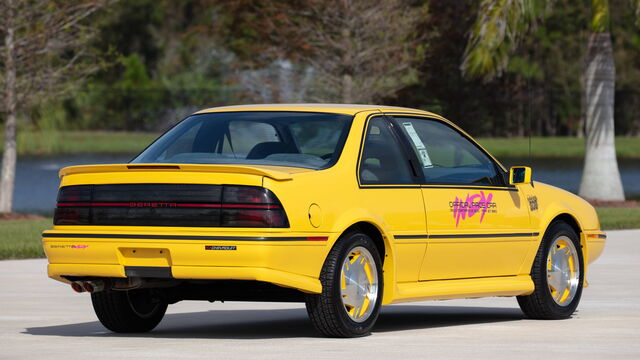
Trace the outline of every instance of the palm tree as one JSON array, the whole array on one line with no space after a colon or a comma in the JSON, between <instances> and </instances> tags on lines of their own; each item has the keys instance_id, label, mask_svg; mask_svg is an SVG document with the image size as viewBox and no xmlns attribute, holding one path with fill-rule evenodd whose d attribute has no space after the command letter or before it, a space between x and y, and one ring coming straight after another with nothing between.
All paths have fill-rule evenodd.
<instances>
[{"instance_id":1,"label":"palm tree","mask_svg":"<svg viewBox=\"0 0 640 360\"><path fill-rule=\"evenodd\" d=\"M610 33L609 0L591 0L592 5L591 22L591 33L589 38L584 71L584 103L586 144L584 169L579 193L582 197L598 200L624 200L624 193L616 158L614 138L614 108L615 70ZM461 69L466 76L483 77L486 81L500 76L508 64L509 54L518 44L519 39L530 29L549 7L553 0L482 0L477 19L472 27ZM640 0L632 0L635 6L638 19L640 24Z\"/></svg>"}]
</instances>

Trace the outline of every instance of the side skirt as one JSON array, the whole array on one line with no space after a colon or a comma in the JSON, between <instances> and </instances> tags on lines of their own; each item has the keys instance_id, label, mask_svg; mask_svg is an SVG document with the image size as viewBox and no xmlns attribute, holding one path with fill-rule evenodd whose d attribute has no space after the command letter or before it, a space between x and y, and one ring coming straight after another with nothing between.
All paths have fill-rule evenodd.
<instances>
[{"instance_id":1,"label":"side skirt","mask_svg":"<svg viewBox=\"0 0 640 360\"><path fill-rule=\"evenodd\" d=\"M440 300L483 297L528 295L534 291L534 284L529 275L519 275L517 276L509 276L482 278L442 280L427 281L397 284L394 298L389 304L414 301L431 300Z\"/></svg>"}]
</instances>

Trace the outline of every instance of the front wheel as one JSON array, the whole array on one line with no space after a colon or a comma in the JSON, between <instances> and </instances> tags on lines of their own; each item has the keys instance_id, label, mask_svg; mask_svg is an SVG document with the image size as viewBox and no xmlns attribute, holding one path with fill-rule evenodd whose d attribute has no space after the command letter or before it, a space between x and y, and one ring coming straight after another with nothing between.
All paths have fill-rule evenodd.
<instances>
[{"instance_id":1,"label":"front wheel","mask_svg":"<svg viewBox=\"0 0 640 360\"><path fill-rule=\"evenodd\" d=\"M92 303L96 314L101 323L108 329L114 332L123 333L128 333L147 332L155 328L162 319L167 309L167 303L160 298L154 295L153 291L146 289L136 289L138 290L120 291L104 291L91 294Z\"/></svg>"},{"instance_id":2,"label":"front wheel","mask_svg":"<svg viewBox=\"0 0 640 360\"><path fill-rule=\"evenodd\" d=\"M352 232L342 236L328 255L321 272L322 293L307 295L306 300L306 307L310 318L316 329L326 336L337 337L355 337L367 335L377 319L382 298L383 281L382 276L382 266L379 253L372 239L364 233Z\"/></svg>"},{"instance_id":3,"label":"front wheel","mask_svg":"<svg viewBox=\"0 0 640 360\"><path fill-rule=\"evenodd\" d=\"M527 317L535 319L562 319L570 317L578 306L582 292L584 276L584 261L578 236L571 226L563 222L553 222L545 234L533 264L531 274L536 290L530 295L517 297L518 303Z\"/></svg>"}]
</instances>

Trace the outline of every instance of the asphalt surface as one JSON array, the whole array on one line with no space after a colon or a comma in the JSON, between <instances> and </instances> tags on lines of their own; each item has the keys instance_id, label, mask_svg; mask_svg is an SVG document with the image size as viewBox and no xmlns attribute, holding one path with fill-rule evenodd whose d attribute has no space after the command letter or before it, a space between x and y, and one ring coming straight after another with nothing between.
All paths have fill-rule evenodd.
<instances>
[{"instance_id":1,"label":"asphalt surface","mask_svg":"<svg viewBox=\"0 0 640 360\"><path fill-rule=\"evenodd\" d=\"M96 319L87 294L76 294L67 286L46 278L46 260L0 261L0 359L237 359L453 359L460 358L491 359L640 359L640 230L610 231L608 243L604 253L590 269L588 276L590 286L585 289L578 311L571 319L559 321L540 321L524 319L514 298L495 298L412 303L385 307L371 336L355 339L326 339L317 335L308 320L303 304L263 303L230 303L184 302L170 306L167 315L155 331L145 334L121 335L108 332Z\"/></svg>"}]
</instances>

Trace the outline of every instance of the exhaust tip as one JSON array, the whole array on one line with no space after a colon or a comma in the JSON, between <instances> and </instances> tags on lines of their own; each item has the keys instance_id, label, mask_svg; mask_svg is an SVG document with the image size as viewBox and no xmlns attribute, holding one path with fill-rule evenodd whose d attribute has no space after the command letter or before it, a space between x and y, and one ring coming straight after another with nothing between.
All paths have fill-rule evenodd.
<instances>
[{"instance_id":1,"label":"exhaust tip","mask_svg":"<svg viewBox=\"0 0 640 360\"><path fill-rule=\"evenodd\" d=\"M83 284L84 290L90 293L92 293L94 292L94 288L91 282L84 282Z\"/></svg>"},{"instance_id":2,"label":"exhaust tip","mask_svg":"<svg viewBox=\"0 0 640 360\"><path fill-rule=\"evenodd\" d=\"M73 290L77 293L81 293L85 291L85 289L82 284L81 284L77 282L72 282L71 285L72 290Z\"/></svg>"},{"instance_id":3,"label":"exhaust tip","mask_svg":"<svg viewBox=\"0 0 640 360\"><path fill-rule=\"evenodd\" d=\"M86 292L93 293L103 291L105 287L105 282L100 280L96 280L98 281L87 281L83 283L83 287Z\"/></svg>"}]
</instances>

